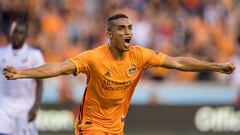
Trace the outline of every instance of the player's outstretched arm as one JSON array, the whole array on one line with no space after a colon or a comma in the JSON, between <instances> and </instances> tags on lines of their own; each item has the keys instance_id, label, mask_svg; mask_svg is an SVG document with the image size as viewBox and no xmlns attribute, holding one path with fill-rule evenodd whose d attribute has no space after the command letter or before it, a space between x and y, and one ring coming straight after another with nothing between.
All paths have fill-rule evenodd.
<instances>
[{"instance_id":1,"label":"player's outstretched arm","mask_svg":"<svg viewBox=\"0 0 240 135\"><path fill-rule=\"evenodd\" d=\"M76 69L75 65L70 61L66 61L64 62L52 62L35 68L27 69L17 69L11 66L8 66L3 69L4 74L5 76L8 80L12 80L24 78L48 78L57 76L62 75L66 75L74 73Z\"/></svg>"},{"instance_id":2,"label":"player's outstretched arm","mask_svg":"<svg viewBox=\"0 0 240 135\"><path fill-rule=\"evenodd\" d=\"M162 63L162 67L172 69L176 69L182 71L196 71L194 72L201 71L207 71L218 72L226 74L229 74L233 72L235 68L234 64L232 63L226 63L220 64L222 63L216 63L201 61L193 58L185 57L174 57L166 56L166 58L163 64Z\"/></svg>"}]
</instances>

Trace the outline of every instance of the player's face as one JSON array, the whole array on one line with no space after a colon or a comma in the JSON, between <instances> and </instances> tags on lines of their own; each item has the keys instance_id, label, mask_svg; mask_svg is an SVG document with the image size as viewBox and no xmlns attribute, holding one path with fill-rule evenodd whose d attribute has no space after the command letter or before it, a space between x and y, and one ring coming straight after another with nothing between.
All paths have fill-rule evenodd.
<instances>
[{"instance_id":1,"label":"player's face","mask_svg":"<svg viewBox=\"0 0 240 135\"><path fill-rule=\"evenodd\" d=\"M17 25L17 23L14 27L14 24L11 28L10 37L13 47L14 48L16 49L21 48L25 40L27 34L27 30L26 26L22 25Z\"/></svg>"},{"instance_id":2,"label":"player's face","mask_svg":"<svg viewBox=\"0 0 240 135\"><path fill-rule=\"evenodd\" d=\"M114 25L111 31L110 32L110 36L111 34L110 39L112 44L117 50L122 52L127 51L129 50L130 42L132 38L132 24L129 19L125 18L120 18L114 21Z\"/></svg>"}]
</instances>

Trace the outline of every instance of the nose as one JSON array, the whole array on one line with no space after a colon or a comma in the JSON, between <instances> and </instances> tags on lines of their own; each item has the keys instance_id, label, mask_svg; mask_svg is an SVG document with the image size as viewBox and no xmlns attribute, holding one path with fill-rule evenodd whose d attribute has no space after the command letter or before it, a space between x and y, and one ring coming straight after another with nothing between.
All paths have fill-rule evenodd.
<instances>
[{"instance_id":1,"label":"nose","mask_svg":"<svg viewBox=\"0 0 240 135\"><path fill-rule=\"evenodd\" d=\"M131 35L132 31L128 28L126 29L125 30L125 35Z\"/></svg>"}]
</instances>

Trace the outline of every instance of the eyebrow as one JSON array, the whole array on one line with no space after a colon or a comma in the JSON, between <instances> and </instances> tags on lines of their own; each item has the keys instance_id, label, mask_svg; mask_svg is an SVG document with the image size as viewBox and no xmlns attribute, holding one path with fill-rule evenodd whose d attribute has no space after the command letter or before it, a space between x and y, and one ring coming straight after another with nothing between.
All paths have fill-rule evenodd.
<instances>
[{"instance_id":1,"label":"eyebrow","mask_svg":"<svg viewBox=\"0 0 240 135\"><path fill-rule=\"evenodd\" d=\"M131 24L127 26L125 25L118 25L118 27L129 27L133 25Z\"/></svg>"}]
</instances>

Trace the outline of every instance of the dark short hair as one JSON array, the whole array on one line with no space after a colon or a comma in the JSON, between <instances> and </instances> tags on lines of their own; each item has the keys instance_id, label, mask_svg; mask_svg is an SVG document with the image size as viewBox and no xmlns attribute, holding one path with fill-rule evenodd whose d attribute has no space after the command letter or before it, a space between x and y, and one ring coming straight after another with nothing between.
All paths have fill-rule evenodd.
<instances>
[{"instance_id":1,"label":"dark short hair","mask_svg":"<svg viewBox=\"0 0 240 135\"><path fill-rule=\"evenodd\" d=\"M110 16L107 20L107 31L111 31L111 29L112 29L114 25L113 21L118 19L121 18L127 18L128 20L128 16L124 14L116 14L112 16Z\"/></svg>"}]
</instances>

